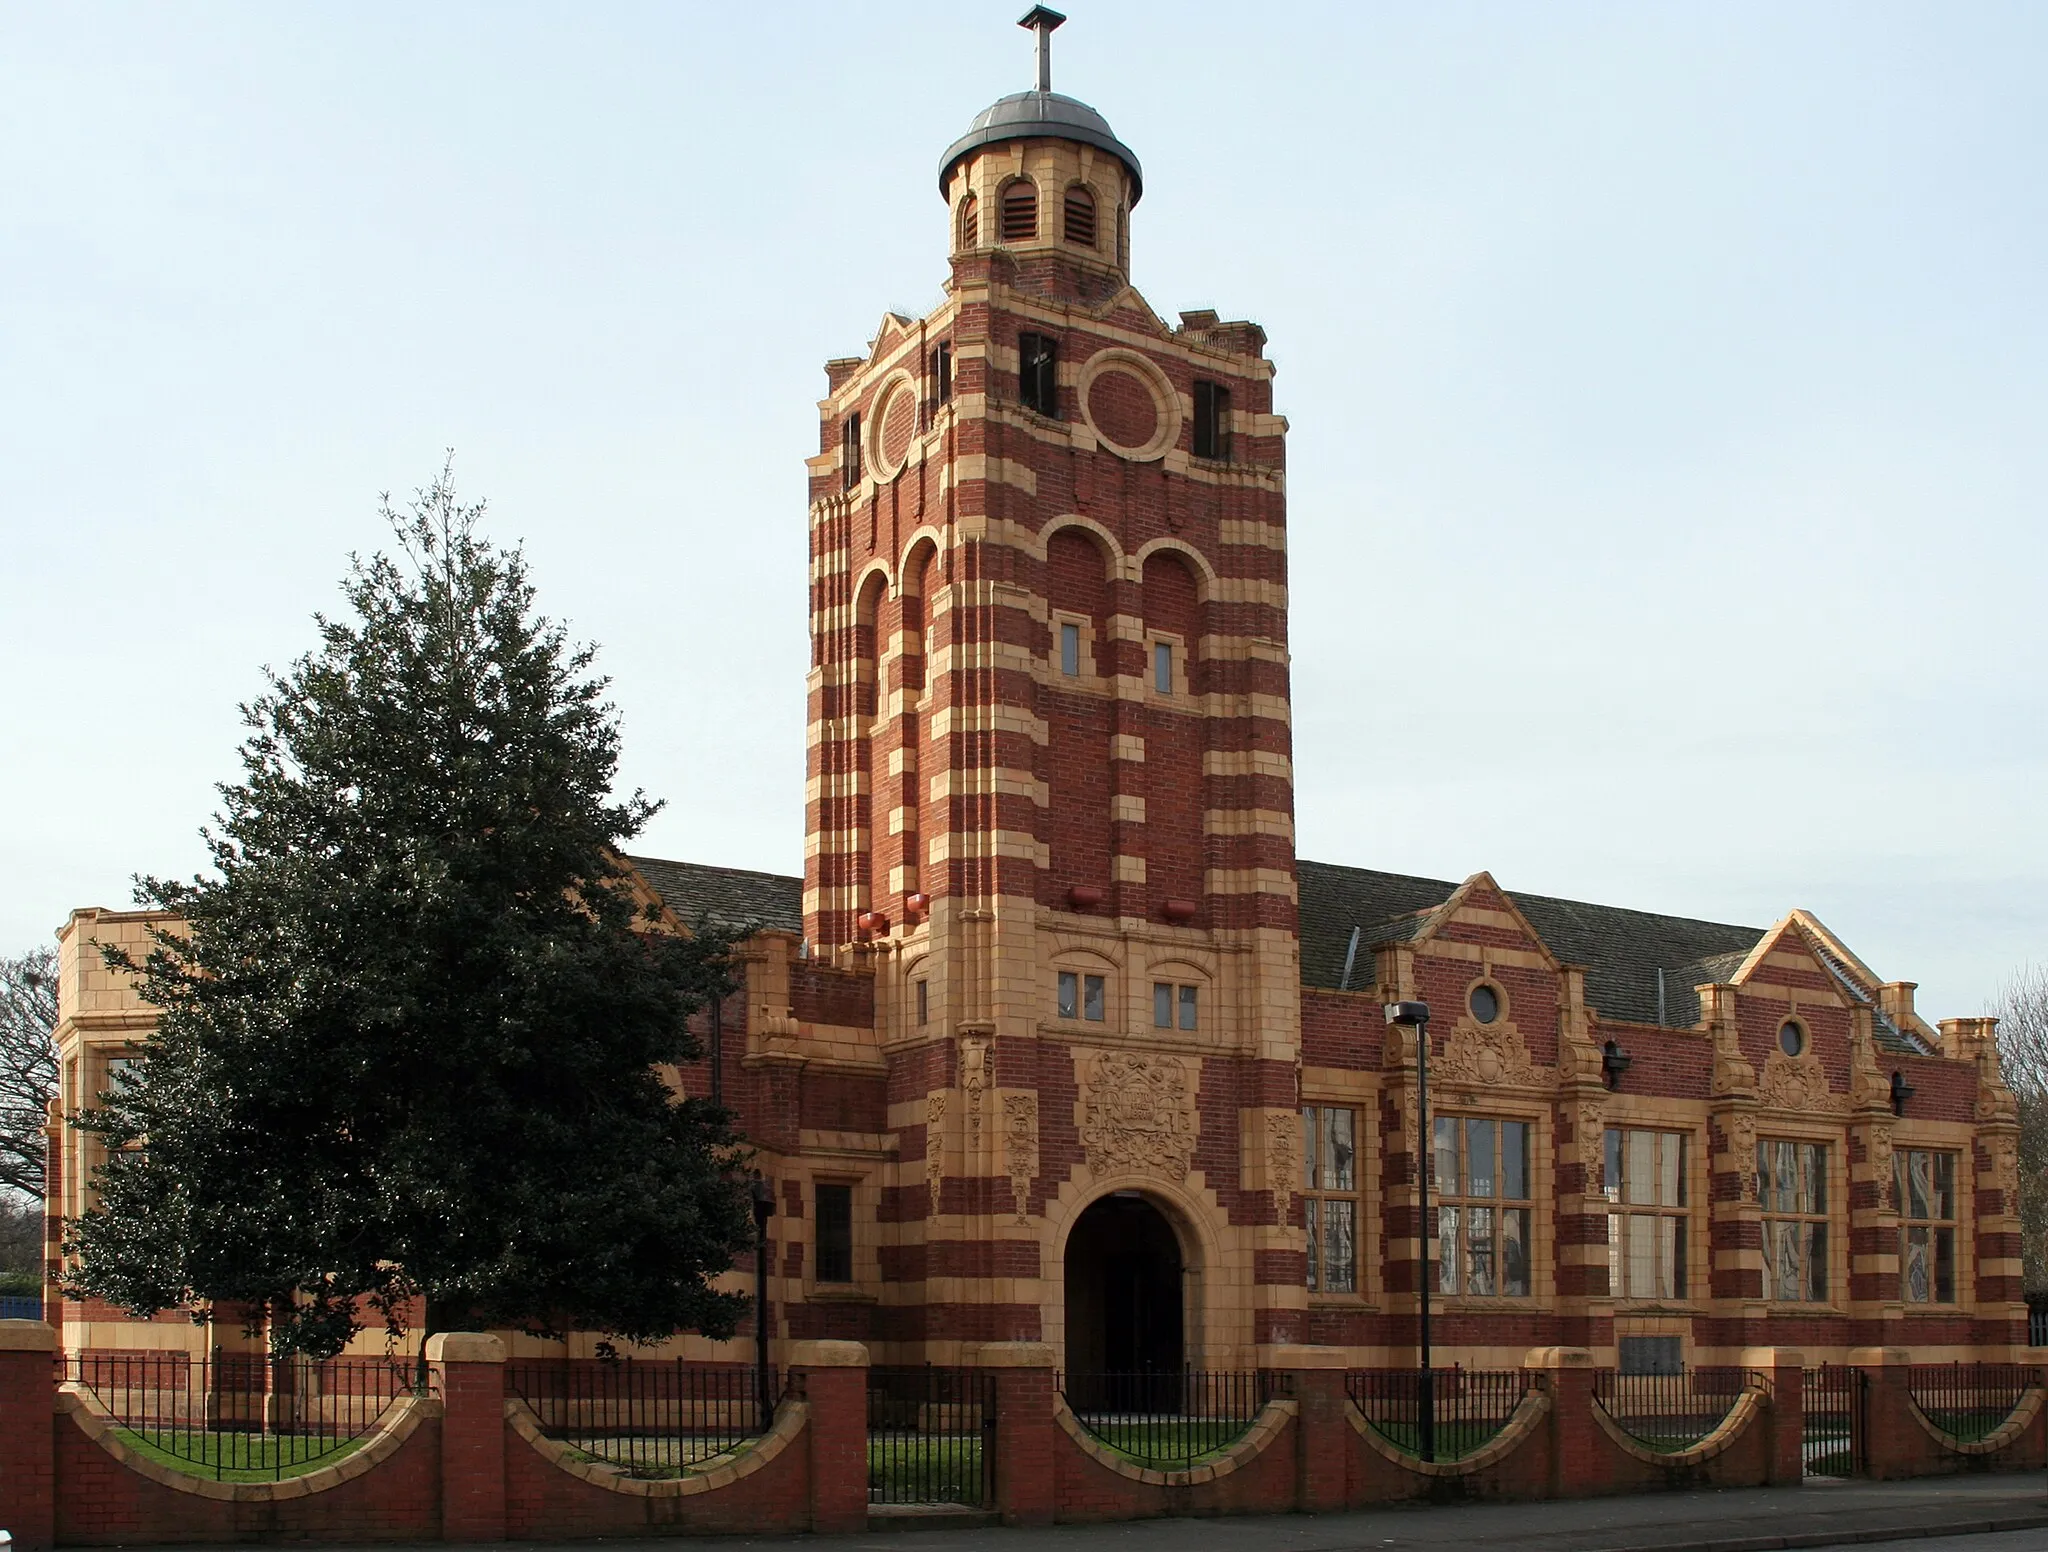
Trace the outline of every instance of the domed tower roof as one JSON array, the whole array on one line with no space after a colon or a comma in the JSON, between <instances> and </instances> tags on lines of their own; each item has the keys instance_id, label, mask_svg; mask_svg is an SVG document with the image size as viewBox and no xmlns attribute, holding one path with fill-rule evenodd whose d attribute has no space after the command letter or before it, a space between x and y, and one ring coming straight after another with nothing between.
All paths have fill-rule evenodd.
<instances>
[{"instance_id":1,"label":"domed tower roof","mask_svg":"<svg viewBox=\"0 0 2048 1552\"><path fill-rule=\"evenodd\" d=\"M1065 19L1062 14L1037 5L1018 24L1037 33L1038 88L1005 96L975 116L966 133L950 146L941 161L940 188L945 193L953 170L962 159L983 146L1021 139L1062 139L1089 145L1113 155L1126 166L1131 178L1131 204L1135 204L1142 194L1142 170L1136 155L1118 139L1103 116L1087 104L1050 90L1050 35Z\"/></svg>"}]
</instances>

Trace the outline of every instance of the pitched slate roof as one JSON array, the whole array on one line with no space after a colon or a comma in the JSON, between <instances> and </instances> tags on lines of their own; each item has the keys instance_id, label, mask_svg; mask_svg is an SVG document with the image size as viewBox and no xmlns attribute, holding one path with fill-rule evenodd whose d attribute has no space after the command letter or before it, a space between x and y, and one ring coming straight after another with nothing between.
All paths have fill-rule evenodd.
<instances>
[{"instance_id":1,"label":"pitched slate roof","mask_svg":"<svg viewBox=\"0 0 2048 1552\"><path fill-rule=\"evenodd\" d=\"M1696 985L1728 979L1765 935L1764 929L1715 923L1504 890L1559 960L1587 967L1587 998L1606 1018L1651 1024L1658 1023L1657 970L1665 973L1664 1024L1689 1028L1700 1018ZM1298 863L1302 983L1306 986L1339 989L1353 928L1359 929L1359 953L1352 972L1351 990L1370 980L1372 946L1412 938L1459 886L1454 882L1302 860ZM802 932L802 878L631 855L630 861L671 910L686 923L707 915L715 924ZM1906 1054L1922 1048L1875 1007L1873 997L1833 957L1815 948L1849 996L1872 1007L1876 1040L1881 1048Z\"/></svg>"},{"instance_id":2,"label":"pitched slate roof","mask_svg":"<svg viewBox=\"0 0 2048 1552\"><path fill-rule=\"evenodd\" d=\"M751 924L764 928L798 932L802 930L802 878L631 855L628 859L669 908L686 924L707 916L715 926L730 927Z\"/></svg>"},{"instance_id":3,"label":"pitched slate roof","mask_svg":"<svg viewBox=\"0 0 2048 1552\"><path fill-rule=\"evenodd\" d=\"M1504 890L1558 959L1587 967L1587 999L1608 1019L1658 1023L1657 971L1665 972L1664 1023L1682 1028L1697 1023L1699 1008L1695 985L1731 974L1764 935L1764 929L1715 923ZM1302 978L1305 985L1337 988L1352 927L1360 928L1360 947L1414 937L1428 915L1457 889L1453 882L1303 861L1298 864L1302 945ZM1360 985L1359 969L1353 968L1352 987Z\"/></svg>"}]
</instances>

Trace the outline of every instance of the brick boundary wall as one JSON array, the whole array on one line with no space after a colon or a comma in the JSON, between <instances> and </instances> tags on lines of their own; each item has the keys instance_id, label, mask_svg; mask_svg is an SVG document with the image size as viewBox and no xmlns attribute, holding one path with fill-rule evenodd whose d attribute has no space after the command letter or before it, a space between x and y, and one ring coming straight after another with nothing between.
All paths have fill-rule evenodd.
<instances>
[{"instance_id":1,"label":"brick boundary wall","mask_svg":"<svg viewBox=\"0 0 2048 1552\"><path fill-rule=\"evenodd\" d=\"M353 1456L308 1477L250 1485L220 1484L129 1457L86 1392L60 1383L54 1332L41 1322L0 1322L0 1521L24 1552L65 1545L263 1542L544 1541L616 1536L863 1531L867 1527L867 1348L852 1342L798 1342L790 1355L791 1393L755 1449L709 1472L663 1482L619 1478L544 1436L525 1404L505 1396L503 1343L495 1336L458 1332L434 1338L428 1352L439 1395L403 1402ZM1662 1490L1797 1483L1802 1469L1802 1355L1785 1348L1747 1350L1742 1359L1757 1380L1716 1434L1682 1454L1660 1457L1634 1443L1595 1408L1593 1355L1584 1348L1540 1348L1526 1356L1531 1390L1504 1433L1469 1461L1425 1466L1375 1435L1348 1397L1342 1349L1280 1346L1267 1354L1278 1394L1232 1451L1191 1471L1143 1470L1095 1441L1059 1400L1050 1346L1016 1341L982 1346L976 1361L995 1376L997 1431L996 1507L1006 1523L1100 1522L1164 1516L1328 1511L1401 1501L1532 1500ZM1868 1383L1868 1475L1889 1478L2048 1467L2048 1396L2030 1390L2004 1429L1976 1446L1948 1440L1911 1406L1904 1349L1863 1349L1857 1356Z\"/></svg>"}]
</instances>

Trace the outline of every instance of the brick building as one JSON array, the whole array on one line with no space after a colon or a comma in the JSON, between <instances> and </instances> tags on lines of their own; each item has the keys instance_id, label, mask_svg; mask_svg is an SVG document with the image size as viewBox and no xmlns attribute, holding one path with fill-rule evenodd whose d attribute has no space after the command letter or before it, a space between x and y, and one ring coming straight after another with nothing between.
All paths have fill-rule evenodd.
<instances>
[{"instance_id":1,"label":"brick building","mask_svg":"<svg viewBox=\"0 0 2048 1552\"><path fill-rule=\"evenodd\" d=\"M2000 1080L1989 1019L1922 1020L1909 982L1884 981L1805 911L1763 930L1514 893L1484 873L1456 883L1299 860L1293 845L1284 438L1261 328L1196 310L1164 322L1129 280L1141 164L1093 109L1050 91L1044 54L1057 17L1039 9L1040 85L987 108L940 161L948 294L925 318L887 314L866 354L830 361L809 483L811 620L804 877L632 859L678 927L701 914L764 924L747 946L746 994L716 1011L712 1059L679 1077L734 1104L778 1193L771 1282L776 1338L857 1337L883 1362L970 1362L979 1342L1047 1340L1070 1370L1252 1366L1275 1344L1340 1344L1362 1365L1412 1360L1418 1291L1417 1046L1381 1006L1418 997L1431 1004L1432 1283L1440 1361L1506 1367L1534 1345L1570 1344L1634 1365L1731 1362L1743 1347L1786 1344L1819 1359L1880 1343L1928 1357L2002 1357L2023 1342L2013 1102ZM138 916L90 910L64 929L65 1106L91 1093L149 1022L86 946L141 930ZM188 1345L192 1327L76 1305L60 1312L71 1348ZM53 1207L78 1210L78 1138L54 1132L64 1152ZM679 1351L745 1358L750 1346L686 1340Z\"/></svg>"}]
</instances>

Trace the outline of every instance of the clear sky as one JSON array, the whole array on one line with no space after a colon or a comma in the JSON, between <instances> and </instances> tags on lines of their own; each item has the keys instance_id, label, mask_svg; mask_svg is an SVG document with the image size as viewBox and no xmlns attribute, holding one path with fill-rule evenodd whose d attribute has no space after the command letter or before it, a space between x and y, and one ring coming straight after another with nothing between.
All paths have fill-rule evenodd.
<instances>
[{"instance_id":1,"label":"clear sky","mask_svg":"<svg viewBox=\"0 0 2048 1552\"><path fill-rule=\"evenodd\" d=\"M1805 905L1937 1016L1977 1011L2018 964L2048 958L2043 496L2048 467L2048 8L2036 3L1146 4L1075 0L1055 48L1055 85L1097 106L1146 164L1132 235L1134 281L1163 315L1204 306L1266 326L1289 437L1297 796L1303 856L1452 878L1489 868L1507 887L1760 925ZM451 445L463 493L489 497L498 538L525 541L546 608L601 645L625 722L627 780L669 800L642 845L666 856L793 872L801 868L806 485L825 358L860 353L884 310L929 308L946 272L936 158L986 102L1031 83L1022 3L0 5L0 9L0 953L44 941L74 905L126 905L133 871L189 872L260 668L304 651L352 550L377 547L376 494L426 483Z\"/></svg>"}]
</instances>

